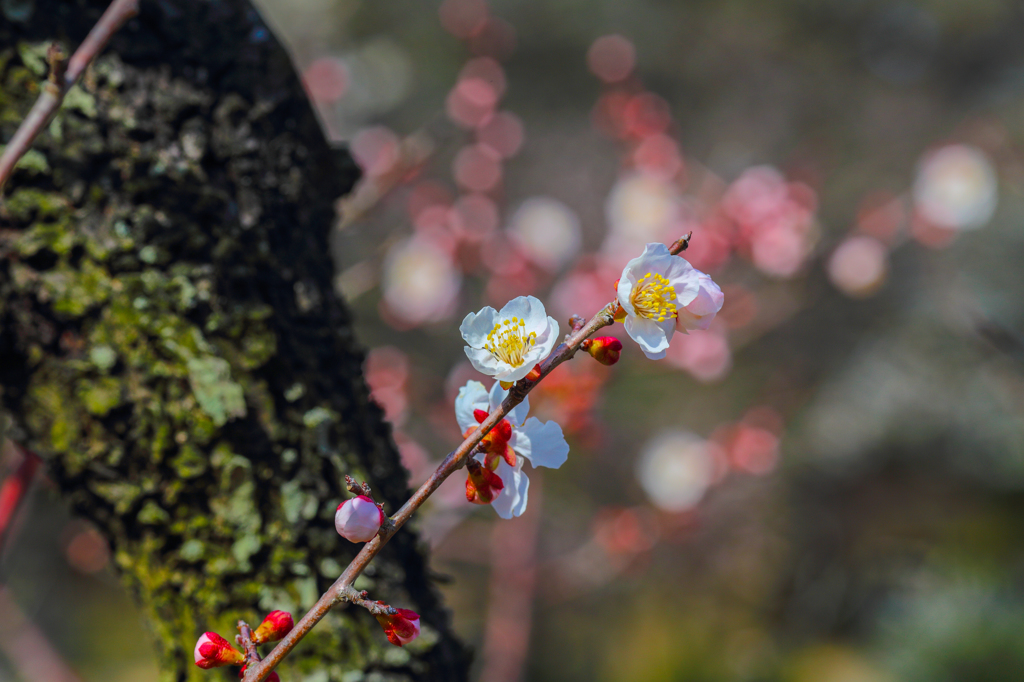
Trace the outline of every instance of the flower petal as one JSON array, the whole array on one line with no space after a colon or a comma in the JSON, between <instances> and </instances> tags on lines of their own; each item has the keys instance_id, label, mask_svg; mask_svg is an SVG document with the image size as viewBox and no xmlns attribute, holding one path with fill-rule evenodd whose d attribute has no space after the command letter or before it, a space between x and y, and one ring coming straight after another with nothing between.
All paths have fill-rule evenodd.
<instances>
[{"instance_id":1,"label":"flower petal","mask_svg":"<svg viewBox=\"0 0 1024 682\"><path fill-rule=\"evenodd\" d=\"M474 369L484 374L492 376L508 372L509 366L499 360L489 351L485 349L466 346L464 350Z\"/></svg>"},{"instance_id":2,"label":"flower petal","mask_svg":"<svg viewBox=\"0 0 1024 682\"><path fill-rule=\"evenodd\" d=\"M659 323L652 320L645 319L630 315L625 321L624 326L627 332L638 344L649 359L662 359L669 346L669 341L675 327L675 319L670 319Z\"/></svg>"},{"instance_id":3,"label":"flower petal","mask_svg":"<svg viewBox=\"0 0 1024 682\"><path fill-rule=\"evenodd\" d=\"M487 338L487 334L491 332L495 324L497 313L492 307L488 306L476 313L469 313L464 319L460 326L460 332L468 345L474 348L483 348Z\"/></svg>"},{"instance_id":4,"label":"flower petal","mask_svg":"<svg viewBox=\"0 0 1024 682\"><path fill-rule=\"evenodd\" d=\"M524 397L523 401L511 410L506 416L506 418L514 428L523 424L526 420L529 409L529 402L528 397ZM491 388L488 395L488 411L492 412L497 409L508 394L508 391L502 388L498 382L495 382Z\"/></svg>"},{"instance_id":5,"label":"flower petal","mask_svg":"<svg viewBox=\"0 0 1024 682\"><path fill-rule=\"evenodd\" d=\"M695 330L706 330L722 307L724 302L724 293L708 274L697 271L700 288L698 294L691 303L678 311L677 329L686 331Z\"/></svg>"},{"instance_id":6,"label":"flower petal","mask_svg":"<svg viewBox=\"0 0 1024 682\"><path fill-rule=\"evenodd\" d=\"M511 467L503 461L499 461L496 472L505 486L492 503L492 507L501 518L508 519L521 515L526 508L529 482L527 475L521 471L523 460L518 459L516 468Z\"/></svg>"},{"instance_id":7,"label":"flower petal","mask_svg":"<svg viewBox=\"0 0 1024 682\"><path fill-rule=\"evenodd\" d=\"M460 390L455 402L455 408L456 418L460 428L464 433L467 428L478 426L473 413L475 409L488 409L487 392L483 384L477 381L469 381Z\"/></svg>"},{"instance_id":8,"label":"flower petal","mask_svg":"<svg viewBox=\"0 0 1024 682\"><path fill-rule=\"evenodd\" d=\"M567 459L569 447L565 439L560 425L553 421L543 422L534 417L530 417L521 428L513 428L512 435L509 444L516 453L529 460L533 466L541 466L553 468L559 468Z\"/></svg>"},{"instance_id":9,"label":"flower petal","mask_svg":"<svg viewBox=\"0 0 1024 682\"><path fill-rule=\"evenodd\" d=\"M543 312L543 306L538 299L531 296L519 296L506 303L497 316L497 322L503 322L514 317L524 321L529 327L529 322L527 319L531 314L531 310L535 301Z\"/></svg>"}]
</instances>

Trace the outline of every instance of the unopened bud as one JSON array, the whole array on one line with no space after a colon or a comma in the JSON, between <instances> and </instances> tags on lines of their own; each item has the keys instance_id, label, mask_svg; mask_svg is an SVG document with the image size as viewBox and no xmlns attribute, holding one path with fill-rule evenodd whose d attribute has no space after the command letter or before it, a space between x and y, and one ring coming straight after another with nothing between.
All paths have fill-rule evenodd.
<instances>
[{"instance_id":1,"label":"unopened bud","mask_svg":"<svg viewBox=\"0 0 1024 682\"><path fill-rule=\"evenodd\" d=\"M467 466L469 474L466 484L466 497L469 502L477 504L490 504L502 489L504 485L500 477L493 471L476 461L471 459Z\"/></svg>"},{"instance_id":2,"label":"unopened bud","mask_svg":"<svg viewBox=\"0 0 1024 682\"><path fill-rule=\"evenodd\" d=\"M228 665L241 665L244 661L244 655L232 647L225 639L215 632L206 632L198 640L194 650L194 660L196 665L201 668L206 669Z\"/></svg>"},{"instance_id":3,"label":"unopened bud","mask_svg":"<svg viewBox=\"0 0 1024 682\"><path fill-rule=\"evenodd\" d=\"M610 366L618 362L623 347L620 341L614 337L599 337L584 342L582 346L592 357L602 364Z\"/></svg>"},{"instance_id":4,"label":"unopened bud","mask_svg":"<svg viewBox=\"0 0 1024 682\"><path fill-rule=\"evenodd\" d=\"M335 519L335 526L338 534L352 542L368 542L376 535L385 519L383 511L376 505L372 499L364 495L361 495L343 502L337 509Z\"/></svg>"},{"instance_id":5,"label":"unopened bud","mask_svg":"<svg viewBox=\"0 0 1024 682\"><path fill-rule=\"evenodd\" d=\"M400 647L416 639L420 633L420 615L410 609L397 609L394 615L376 615L377 620L381 624L388 639L392 644Z\"/></svg>"},{"instance_id":6,"label":"unopened bud","mask_svg":"<svg viewBox=\"0 0 1024 682\"><path fill-rule=\"evenodd\" d=\"M291 614L280 610L275 610L266 616L266 617L260 625L252 634L252 639L255 644L260 644L277 641L283 638L293 627L293 618Z\"/></svg>"}]
</instances>

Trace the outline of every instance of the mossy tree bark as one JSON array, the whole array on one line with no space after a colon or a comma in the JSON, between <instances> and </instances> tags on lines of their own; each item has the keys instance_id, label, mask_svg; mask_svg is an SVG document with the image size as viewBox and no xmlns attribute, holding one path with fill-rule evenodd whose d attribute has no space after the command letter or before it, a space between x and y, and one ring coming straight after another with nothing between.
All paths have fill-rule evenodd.
<instances>
[{"instance_id":1,"label":"mossy tree bark","mask_svg":"<svg viewBox=\"0 0 1024 682\"><path fill-rule=\"evenodd\" d=\"M200 671L190 660L195 639L206 628L230 636L239 617L255 623L269 610L280 608L299 614L328 586L359 548L338 538L332 522L346 472L369 482L392 511L408 496L407 481L379 409L369 400L347 311L333 293L327 244L334 199L350 189L358 174L347 154L327 147L287 56L246 0L147 0L89 71L16 173L0 208L0 386L13 437L38 452L76 512L94 521L111 542L118 569L149 615L161 656L164 680L230 679L235 672ZM425 628L421 639L402 650L387 644L376 622L361 609L338 609L302 643L280 672L286 681L361 679L350 670L375 671L384 679L457 680L466 678L466 653L454 639L412 532L404 529L375 562L364 583L374 596L421 612ZM39 91L45 46L56 38L75 48L106 6L94 0L5 2L0 24L0 139L9 139Z\"/></svg>"}]
</instances>

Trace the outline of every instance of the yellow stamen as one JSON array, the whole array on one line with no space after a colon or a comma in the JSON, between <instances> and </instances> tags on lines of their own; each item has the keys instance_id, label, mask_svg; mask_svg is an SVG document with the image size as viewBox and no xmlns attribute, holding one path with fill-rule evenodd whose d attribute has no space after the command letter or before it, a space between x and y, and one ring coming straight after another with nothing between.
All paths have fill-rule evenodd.
<instances>
[{"instance_id":1,"label":"yellow stamen","mask_svg":"<svg viewBox=\"0 0 1024 682\"><path fill-rule=\"evenodd\" d=\"M484 347L497 358L513 367L518 367L524 364L526 355L531 347L536 343L536 332L525 333L525 321L515 317L495 325L488 335Z\"/></svg>"},{"instance_id":2,"label":"yellow stamen","mask_svg":"<svg viewBox=\"0 0 1024 682\"><path fill-rule=\"evenodd\" d=\"M677 317L676 293L674 287L670 285L669 280L657 273L649 272L638 280L634 286L631 296L631 302L636 313L640 317L660 322Z\"/></svg>"}]
</instances>

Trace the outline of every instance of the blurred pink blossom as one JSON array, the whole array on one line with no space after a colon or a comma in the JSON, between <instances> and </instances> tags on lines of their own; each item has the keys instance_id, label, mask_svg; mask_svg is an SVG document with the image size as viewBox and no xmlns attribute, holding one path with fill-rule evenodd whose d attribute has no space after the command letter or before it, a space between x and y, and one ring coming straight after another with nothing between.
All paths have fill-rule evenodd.
<instances>
[{"instance_id":1,"label":"blurred pink blossom","mask_svg":"<svg viewBox=\"0 0 1024 682\"><path fill-rule=\"evenodd\" d=\"M708 331L694 331L686 335L677 335L668 350L665 359L674 366L686 371L701 383L713 383L725 377L731 367L732 361L731 351L721 325L713 325Z\"/></svg>"},{"instance_id":2,"label":"blurred pink blossom","mask_svg":"<svg viewBox=\"0 0 1024 682\"><path fill-rule=\"evenodd\" d=\"M480 78L464 78L459 80L449 93L446 102L446 112L450 120L463 127L469 129L475 128L484 124L492 117L498 97L493 85Z\"/></svg>"},{"instance_id":3,"label":"blurred pink blossom","mask_svg":"<svg viewBox=\"0 0 1024 682\"><path fill-rule=\"evenodd\" d=\"M471 191L485 192L496 187L502 178L502 170L499 157L489 147L478 144L464 147L458 152L453 163L453 172L456 182L462 187Z\"/></svg>"},{"instance_id":4,"label":"blurred pink blossom","mask_svg":"<svg viewBox=\"0 0 1024 682\"><path fill-rule=\"evenodd\" d=\"M487 3L483 0L444 0L439 7L439 16L442 27L457 38L466 39L471 37L484 28L489 13Z\"/></svg>"},{"instance_id":5,"label":"blurred pink blossom","mask_svg":"<svg viewBox=\"0 0 1024 682\"><path fill-rule=\"evenodd\" d=\"M518 152L524 140L524 133L522 124L518 117L509 112L502 111L495 114L477 129L477 139L479 143L488 147L503 158L510 158Z\"/></svg>"},{"instance_id":6,"label":"blurred pink blossom","mask_svg":"<svg viewBox=\"0 0 1024 682\"><path fill-rule=\"evenodd\" d=\"M335 57L326 56L316 59L307 68L303 74L303 81L310 96L315 102L332 103L340 99L346 91L349 83L349 77L348 68L342 60Z\"/></svg>"},{"instance_id":7,"label":"blurred pink blossom","mask_svg":"<svg viewBox=\"0 0 1024 682\"><path fill-rule=\"evenodd\" d=\"M619 35L614 34L600 37L593 42L587 52L587 62L589 70L605 83L615 83L628 77L635 67L635 48L629 40Z\"/></svg>"}]
</instances>

